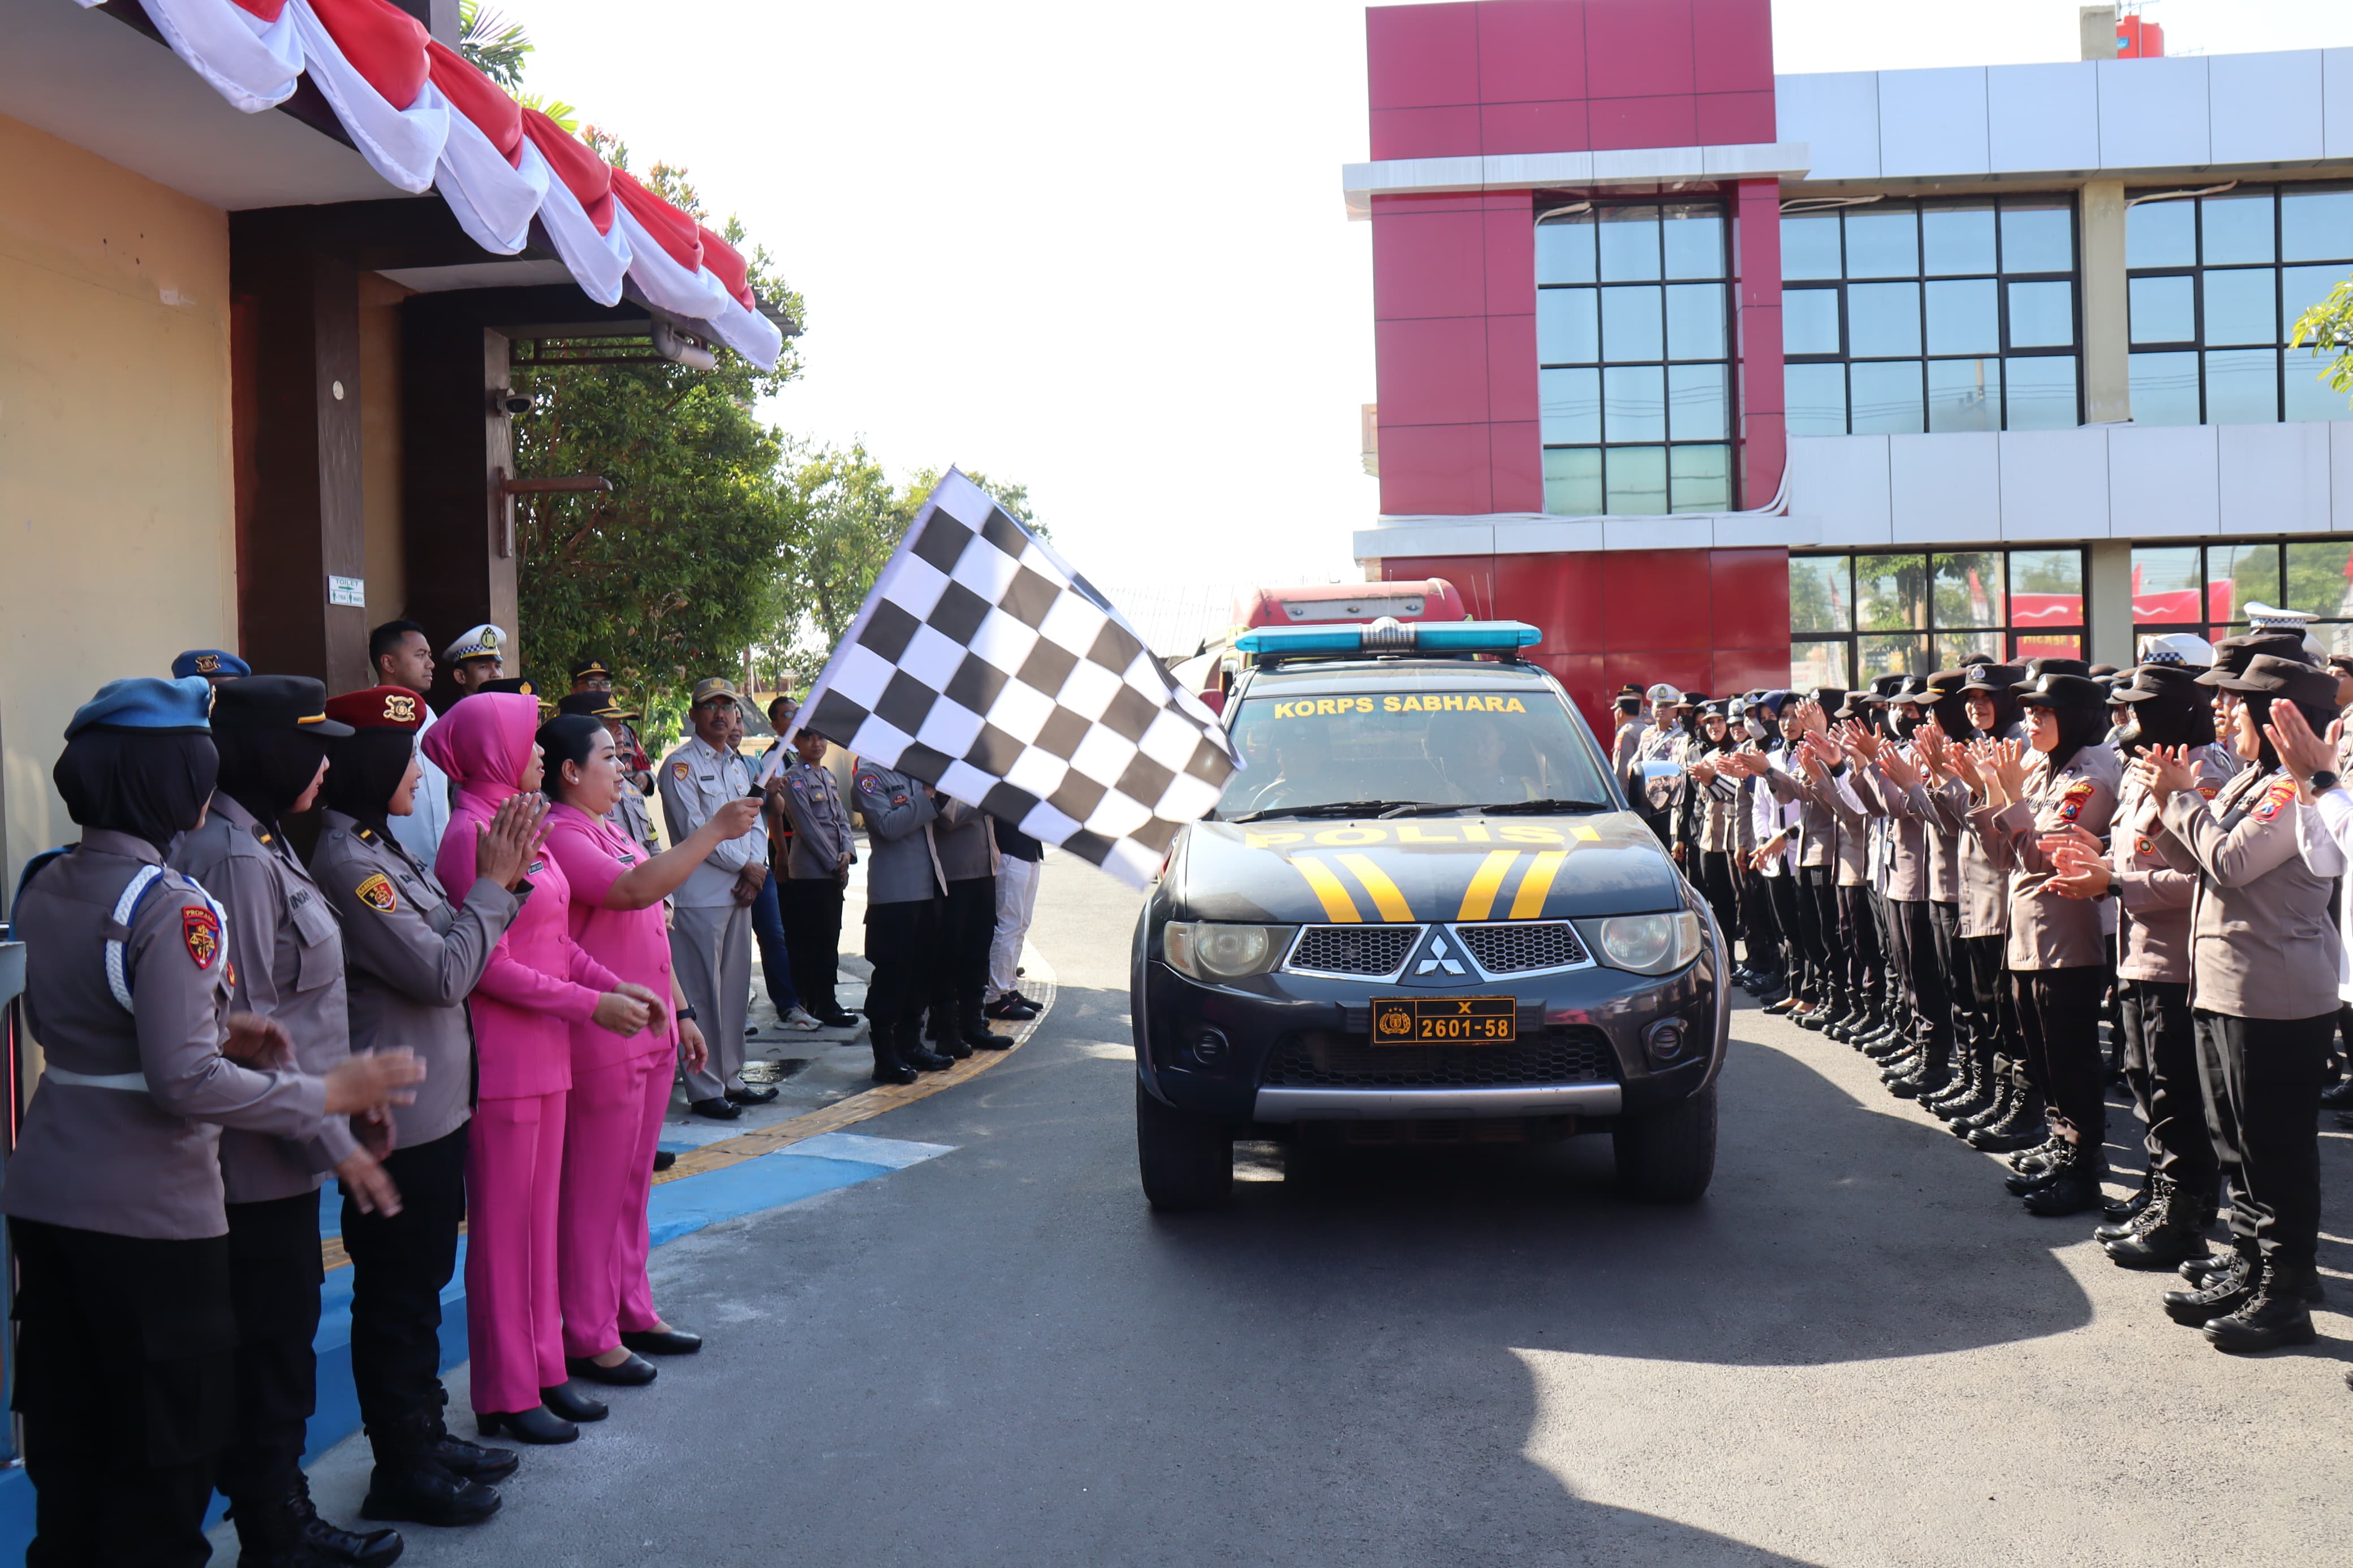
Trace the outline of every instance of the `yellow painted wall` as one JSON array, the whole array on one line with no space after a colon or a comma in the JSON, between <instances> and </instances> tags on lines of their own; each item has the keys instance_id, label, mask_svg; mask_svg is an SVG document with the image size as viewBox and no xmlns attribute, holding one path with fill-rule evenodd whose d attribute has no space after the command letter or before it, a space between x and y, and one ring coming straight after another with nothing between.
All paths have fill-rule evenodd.
<instances>
[{"instance_id":1,"label":"yellow painted wall","mask_svg":"<svg viewBox=\"0 0 2353 1568\"><path fill-rule=\"evenodd\" d=\"M229 236L225 214L0 115L0 813L5 813L5 898L27 856L75 835L48 779L70 712L107 679L167 673L170 658L187 647L237 647L229 346Z\"/></svg>"},{"instance_id":2,"label":"yellow painted wall","mask_svg":"<svg viewBox=\"0 0 2353 1568\"><path fill-rule=\"evenodd\" d=\"M358 324L361 371L362 447L362 490L367 623L370 627L404 616L406 595L402 493L402 427L400 303L414 291L376 274L361 274Z\"/></svg>"}]
</instances>

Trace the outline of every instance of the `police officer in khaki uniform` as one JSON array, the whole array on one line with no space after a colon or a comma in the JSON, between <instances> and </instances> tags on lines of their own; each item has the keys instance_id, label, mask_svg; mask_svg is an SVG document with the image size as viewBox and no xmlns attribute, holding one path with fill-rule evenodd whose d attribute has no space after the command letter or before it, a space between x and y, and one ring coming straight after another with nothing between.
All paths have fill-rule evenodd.
<instances>
[{"instance_id":1,"label":"police officer in khaki uniform","mask_svg":"<svg viewBox=\"0 0 2353 1568\"><path fill-rule=\"evenodd\" d=\"M749 1089L742 1079L751 982L752 905L766 875L765 826L757 822L744 835L720 844L672 897L671 942L676 976L709 1044L707 1065L687 1075L691 1110L713 1120L733 1120L744 1104L765 1103L777 1098L775 1089ZM736 688L723 678L699 680L692 689L690 712L693 731L656 770L667 830L673 844L684 844L723 804L754 794L751 770L735 748L743 729Z\"/></svg>"},{"instance_id":2,"label":"police officer in khaki uniform","mask_svg":"<svg viewBox=\"0 0 2353 1568\"><path fill-rule=\"evenodd\" d=\"M930 787L906 774L861 760L853 771L853 796L869 835L870 855L867 879L866 954L871 963L867 1008L877 1082L913 1082L919 1071L945 1068L950 1060L923 1046L922 1021L934 992L933 968L939 963L937 909L947 887L932 833L941 807Z\"/></svg>"},{"instance_id":3,"label":"police officer in khaki uniform","mask_svg":"<svg viewBox=\"0 0 2353 1568\"><path fill-rule=\"evenodd\" d=\"M354 732L331 743L322 832L311 861L311 876L341 916L353 1049L407 1045L427 1063L429 1079L415 1102L395 1112L395 1145L382 1163L403 1199L398 1213L368 1213L346 1196L341 1235L353 1268L350 1343L353 1382L375 1461L363 1515L452 1527L486 1520L501 1504L490 1483L515 1470L512 1453L467 1443L445 1430L439 1365L440 1293L452 1277L466 1206L465 1163L474 1073L472 1035L464 1002L521 903L518 893L545 808L536 795L510 799L478 848L479 875L461 902L452 902L429 866L416 861L389 832L389 820L410 814L422 776L415 742L422 723L422 700L406 688L385 685L332 699L324 710Z\"/></svg>"},{"instance_id":4,"label":"police officer in khaki uniform","mask_svg":"<svg viewBox=\"0 0 2353 1568\"><path fill-rule=\"evenodd\" d=\"M322 1078L295 1069L282 1026L231 1010L230 973L242 959L217 906L195 880L164 865L165 847L201 823L217 768L206 715L213 695L202 678L111 681L75 715L53 776L82 837L77 847L29 867L12 910L27 955L26 1021L45 1049L45 1071L30 1100L0 1202L8 1215L17 1280L14 1404L24 1423L24 1462L37 1492L37 1535L26 1556L31 1564L183 1564L206 1560L203 1524L218 1456L231 1436L238 1327L219 1145L222 1126L269 1139L311 1140L324 1121L385 1107L423 1074L407 1051L343 1061Z\"/></svg>"},{"instance_id":5,"label":"police officer in khaki uniform","mask_svg":"<svg viewBox=\"0 0 2353 1568\"><path fill-rule=\"evenodd\" d=\"M361 1124L330 1116L302 1138L276 1138L232 1128L221 1139L238 1330L237 1433L222 1458L217 1485L230 1500L245 1557L256 1564L322 1560L380 1565L401 1550L396 1532L347 1533L316 1516L300 1463L315 1400L315 1339L323 1279L317 1191L330 1173L364 1210L398 1211L398 1193L377 1162L391 1142L389 1118ZM231 981L234 1004L284 1026L303 1070L321 1074L351 1055L340 921L286 838L280 818L310 809L324 775L327 742L352 731L324 715L324 686L310 678L269 675L245 678L217 689L213 723L221 773L208 819L175 851L173 862L222 901L237 968Z\"/></svg>"},{"instance_id":6,"label":"police officer in khaki uniform","mask_svg":"<svg viewBox=\"0 0 2353 1568\"><path fill-rule=\"evenodd\" d=\"M790 828L779 901L795 989L804 1006L827 1027L850 1027L858 1019L840 1006L836 993L843 895L856 854L849 816L832 773L825 765L828 740L814 729L803 728L792 738L795 760L783 770L775 791Z\"/></svg>"}]
</instances>

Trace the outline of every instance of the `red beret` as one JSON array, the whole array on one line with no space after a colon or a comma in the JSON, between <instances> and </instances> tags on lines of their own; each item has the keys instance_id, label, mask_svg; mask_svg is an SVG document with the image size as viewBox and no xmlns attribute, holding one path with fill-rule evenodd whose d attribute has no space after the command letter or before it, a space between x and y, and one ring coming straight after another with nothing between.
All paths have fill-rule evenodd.
<instances>
[{"instance_id":1,"label":"red beret","mask_svg":"<svg viewBox=\"0 0 2353 1568\"><path fill-rule=\"evenodd\" d=\"M326 716L360 731L389 729L415 731L422 726L424 713L422 699L406 687L385 685L351 692L332 699L325 703Z\"/></svg>"}]
</instances>

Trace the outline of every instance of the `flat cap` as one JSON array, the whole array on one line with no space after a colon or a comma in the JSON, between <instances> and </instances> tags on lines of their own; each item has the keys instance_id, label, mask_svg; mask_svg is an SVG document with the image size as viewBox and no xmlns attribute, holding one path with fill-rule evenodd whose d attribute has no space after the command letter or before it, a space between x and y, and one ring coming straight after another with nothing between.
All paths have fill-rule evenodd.
<instances>
[{"instance_id":1,"label":"flat cap","mask_svg":"<svg viewBox=\"0 0 2353 1568\"><path fill-rule=\"evenodd\" d=\"M2140 640L2140 658L2143 664L2176 665L2200 668L2210 668L2215 663L2215 647L2208 640L2190 632L2144 636Z\"/></svg>"},{"instance_id":2,"label":"flat cap","mask_svg":"<svg viewBox=\"0 0 2353 1568\"><path fill-rule=\"evenodd\" d=\"M713 698L738 699L739 691L729 679L722 677L712 677L698 680L691 690L691 706L699 706ZM1670 687L1667 690L1669 697L1675 695Z\"/></svg>"},{"instance_id":3,"label":"flat cap","mask_svg":"<svg viewBox=\"0 0 2353 1568\"><path fill-rule=\"evenodd\" d=\"M305 676L267 675L244 678L217 688L211 722L216 731L297 731L328 738L348 736L353 732L350 725L329 717L325 711L326 695L323 682Z\"/></svg>"},{"instance_id":4,"label":"flat cap","mask_svg":"<svg viewBox=\"0 0 2353 1568\"><path fill-rule=\"evenodd\" d=\"M503 656L508 639L504 631L495 624L484 623L464 632L443 650L442 658L445 662L454 663L472 658Z\"/></svg>"},{"instance_id":5,"label":"flat cap","mask_svg":"<svg viewBox=\"0 0 2353 1568\"><path fill-rule=\"evenodd\" d=\"M2223 675L2221 679L2210 683L2226 690L2284 700L2313 707L2330 710L2336 709L2336 679L2334 675L2303 661L2267 654L2255 657L2242 672Z\"/></svg>"},{"instance_id":6,"label":"flat cap","mask_svg":"<svg viewBox=\"0 0 2353 1568\"><path fill-rule=\"evenodd\" d=\"M2026 670L2019 665L1988 664L1972 668L1961 688L1963 692L1992 692L2008 689L2021 683L2026 677Z\"/></svg>"},{"instance_id":7,"label":"flat cap","mask_svg":"<svg viewBox=\"0 0 2353 1568\"><path fill-rule=\"evenodd\" d=\"M2126 682L2116 689L2109 700L2127 704L2167 699L2180 700L2203 698L2194 670L2185 666L2151 661L2136 668Z\"/></svg>"},{"instance_id":8,"label":"flat cap","mask_svg":"<svg viewBox=\"0 0 2353 1568\"><path fill-rule=\"evenodd\" d=\"M2202 685L2220 686L2224 679L2246 670L2255 658L2270 656L2307 663L2311 662L2305 638L2298 633L2280 631L2251 632L2223 639L2214 645L2214 667L2199 678Z\"/></svg>"}]
</instances>

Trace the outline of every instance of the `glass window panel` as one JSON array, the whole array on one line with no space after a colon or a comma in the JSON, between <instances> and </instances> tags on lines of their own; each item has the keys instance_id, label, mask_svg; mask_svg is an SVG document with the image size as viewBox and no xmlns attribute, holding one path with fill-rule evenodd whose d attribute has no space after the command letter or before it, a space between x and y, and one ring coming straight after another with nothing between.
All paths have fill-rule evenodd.
<instances>
[{"instance_id":1,"label":"glass window panel","mask_svg":"<svg viewBox=\"0 0 2353 1568\"><path fill-rule=\"evenodd\" d=\"M1992 272L1996 271L1995 217L1991 206L1931 206L1924 207L1922 216L1925 271L1931 276Z\"/></svg>"},{"instance_id":2,"label":"glass window panel","mask_svg":"<svg viewBox=\"0 0 2353 1568\"><path fill-rule=\"evenodd\" d=\"M1664 208L1662 225L1665 277L1669 279L1721 279L1725 276L1724 220L1721 209L1712 206L1679 205Z\"/></svg>"},{"instance_id":3,"label":"glass window panel","mask_svg":"<svg viewBox=\"0 0 2353 1568\"><path fill-rule=\"evenodd\" d=\"M2190 342L2197 341L2192 278L2185 275L2130 279L2128 285L2130 339L2133 343Z\"/></svg>"},{"instance_id":4,"label":"glass window panel","mask_svg":"<svg viewBox=\"0 0 2353 1568\"><path fill-rule=\"evenodd\" d=\"M1845 367L1842 363L1786 364L1784 377L1788 435L1795 437L1839 436L1847 434Z\"/></svg>"},{"instance_id":5,"label":"glass window panel","mask_svg":"<svg viewBox=\"0 0 2353 1568\"><path fill-rule=\"evenodd\" d=\"M1546 289L1537 293L1537 322L1539 363L1592 363L1599 358L1599 340L1597 313L1597 290L1589 289Z\"/></svg>"},{"instance_id":6,"label":"glass window panel","mask_svg":"<svg viewBox=\"0 0 2353 1568\"><path fill-rule=\"evenodd\" d=\"M1725 288L1719 283L1670 285L1666 288L1667 357L1673 359L1723 359L1726 353L1725 321Z\"/></svg>"},{"instance_id":7,"label":"glass window panel","mask_svg":"<svg viewBox=\"0 0 2353 1568\"><path fill-rule=\"evenodd\" d=\"M1858 639L1858 684L1865 686L1882 675L1929 673L1928 639L1926 636L1866 636Z\"/></svg>"},{"instance_id":8,"label":"glass window panel","mask_svg":"<svg viewBox=\"0 0 2353 1568\"><path fill-rule=\"evenodd\" d=\"M1603 412L1604 439L1612 442L1663 440L1666 437L1663 369L1660 365L1612 366L1603 372Z\"/></svg>"},{"instance_id":9,"label":"glass window panel","mask_svg":"<svg viewBox=\"0 0 2353 1568\"><path fill-rule=\"evenodd\" d=\"M1795 642L1791 647L1791 689L1804 689L1823 686L1851 689L1849 643L1841 640Z\"/></svg>"},{"instance_id":10,"label":"glass window panel","mask_svg":"<svg viewBox=\"0 0 2353 1568\"><path fill-rule=\"evenodd\" d=\"M1546 445L1597 443L1601 439L1599 371L1588 369L1547 369L1539 371L1541 439Z\"/></svg>"},{"instance_id":11,"label":"glass window panel","mask_svg":"<svg viewBox=\"0 0 2353 1568\"><path fill-rule=\"evenodd\" d=\"M1599 274L1604 282L1656 280L1660 276L1659 208L1646 205L1602 208L1598 227Z\"/></svg>"},{"instance_id":12,"label":"glass window panel","mask_svg":"<svg viewBox=\"0 0 2353 1568\"><path fill-rule=\"evenodd\" d=\"M2133 353L2129 357L2128 379L2131 414L2135 424L2146 426L2187 426L2200 423L2198 355L2189 352L2149 353Z\"/></svg>"},{"instance_id":13,"label":"glass window panel","mask_svg":"<svg viewBox=\"0 0 2353 1568\"><path fill-rule=\"evenodd\" d=\"M1609 448L1606 454L1606 510L1614 515L1660 515L1667 512L1665 448L1656 447Z\"/></svg>"},{"instance_id":14,"label":"glass window panel","mask_svg":"<svg viewBox=\"0 0 2353 1568\"><path fill-rule=\"evenodd\" d=\"M2292 187L2281 191L2280 233L2283 261L2353 260L2353 189L2298 190Z\"/></svg>"},{"instance_id":15,"label":"glass window panel","mask_svg":"<svg viewBox=\"0 0 2353 1568\"><path fill-rule=\"evenodd\" d=\"M1927 627L1930 590L1927 556L1916 553L1900 554L1862 554L1855 557L1858 626L1861 629L1883 631Z\"/></svg>"},{"instance_id":16,"label":"glass window panel","mask_svg":"<svg viewBox=\"0 0 2353 1568\"><path fill-rule=\"evenodd\" d=\"M1784 355L1837 354L1841 352L1839 327L1839 290L1834 289L1792 289L1783 293Z\"/></svg>"},{"instance_id":17,"label":"glass window panel","mask_svg":"<svg viewBox=\"0 0 2353 1568\"><path fill-rule=\"evenodd\" d=\"M1853 628L1849 578L1849 556L1795 556L1789 558L1791 626L1794 633L1849 632Z\"/></svg>"},{"instance_id":18,"label":"glass window panel","mask_svg":"<svg viewBox=\"0 0 2353 1568\"><path fill-rule=\"evenodd\" d=\"M2076 361L2073 355L2013 357L2004 361L2004 380L2007 387L2005 428L2013 430L2075 427L2079 423L2076 391Z\"/></svg>"},{"instance_id":19,"label":"glass window panel","mask_svg":"<svg viewBox=\"0 0 2353 1568\"><path fill-rule=\"evenodd\" d=\"M1668 368L1669 437L1677 441L1725 439L1729 434L1726 366L1720 364L1674 365Z\"/></svg>"},{"instance_id":20,"label":"glass window panel","mask_svg":"<svg viewBox=\"0 0 2353 1568\"><path fill-rule=\"evenodd\" d=\"M2006 273L2071 272L2074 269L2072 205L2064 202L2005 202L2000 212L2001 269Z\"/></svg>"},{"instance_id":21,"label":"glass window panel","mask_svg":"<svg viewBox=\"0 0 2353 1568\"><path fill-rule=\"evenodd\" d=\"M1961 633L1943 633L1934 637L1933 657L1936 669L1958 668L1964 660L1974 655L1981 654L1998 662L2004 658L2003 646L2007 639L2001 631L1995 629Z\"/></svg>"},{"instance_id":22,"label":"glass window panel","mask_svg":"<svg viewBox=\"0 0 2353 1568\"><path fill-rule=\"evenodd\" d=\"M2210 642L2218 644L2225 638L2245 634L2250 628L2243 623L2209 626L2204 634Z\"/></svg>"},{"instance_id":23,"label":"glass window panel","mask_svg":"<svg viewBox=\"0 0 2353 1568\"><path fill-rule=\"evenodd\" d=\"M1927 362L1927 418L1929 431L1995 431L2000 427L2000 362L1989 358L1936 360Z\"/></svg>"},{"instance_id":24,"label":"glass window panel","mask_svg":"<svg viewBox=\"0 0 2353 1568\"><path fill-rule=\"evenodd\" d=\"M1850 353L1856 358L1916 355L1921 353L1920 285L1908 283L1851 284L1847 291Z\"/></svg>"},{"instance_id":25,"label":"glass window panel","mask_svg":"<svg viewBox=\"0 0 2353 1568\"><path fill-rule=\"evenodd\" d=\"M1857 362L1850 365L1852 397L1852 429L1854 434L1921 433L1926 429L1921 362L1915 361Z\"/></svg>"},{"instance_id":26,"label":"glass window panel","mask_svg":"<svg viewBox=\"0 0 2353 1568\"><path fill-rule=\"evenodd\" d=\"M2207 552L2208 616L2217 623L2242 620L2246 605L2253 602L2279 605L2279 547L2274 543L2210 546Z\"/></svg>"},{"instance_id":27,"label":"glass window panel","mask_svg":"<svg viewBox=\"0 0 2353 1568\"><path fill-rule=\"evenodd\" d=\"M2282 342L2286 342L2299 318L2309 309L2326 300L2337 283L2353 272L2353 265L2342 264L2326 267L2288 268L2282 270Z\"/></svg>"},{"instance_id":28,"label":"glass window panel","mask_svg":"<svg viewBox=\"0 0 2353 1568\"><path fill-rule=\"evenodd\" d=\"M2353 544L2342 540L2289 542L2285 547L2284 600L2271 602L2287 609L2333 619L2353 615Z\"/></svg>"},{"instance_id":29,"label":"glass window panel","mask_svg":"<svg viewBox=\"0 0 2353 1568\"><path fill-rule=\"evenodd\" d=\"M2197 546L2179 547L2134 548L2131 556L2133 618L2136 627L2157 626L2196 626L2202 625L2208 615L2202 601L2201 552Z\"/></svg>"},{"instance_id":30,"label":"glass window panel","mask_svg":"<svg viewBox=\"0 0 2353 1568\"><path fill-rule=\"evenodd\" d=\"M1607 288L1601 290L1604 358L1616 362L1660 361L1664 357L1662 323L1662 290L1656 286Z\"/></svg>"},{"instance_id":31,"label":"glass window panel","mask_svg":"<svg viewBox=\"0 0 2353 1568\"><path fill-rule=\"evenodd\" d=\"M1946 629L1996 627L2005 624L2001 553L1996 551L1940 553L1933 559L1933 610L1935 626Z\"/></svg>"},{"instance_id":32,"label":"glass window panel","mask_svg":"<svg viewBox=\"0 0 2353 1568\"><path fill-rule=\"evenodd\" d=\"M2202 274L2204 316L2202 342L2211 345L2278 343L2277 275L2269 268L2208 271Z\"/></svg>"},{"instance_id":33,"label":"glass window panel","mask_svg":"<svg viewBox=\"0 0 2353 1568\"><path fill-rule=\"evenodd\" d=\"M2334 360L2330 356L2314 357L2306 349L2284 350L2284 419L2291 422L2327 421L2353 418L2353 410L2347 394L2335 390L2325 378Z\"/></svg>"},{"instance_id":34,"label":"glass window panel","mask_svg":"<svg viewBox=\"0 0 2353 1568\"><path fill-rule=\"evenodd\" d=\"M1669 465L1672 512L1727 510L1730 504L1729 447L1718 445L1675 446L1669 448Z\"/></svg>"},{"instance_id":35,"label":"glass window panel","mask_svg":"<svg viewBox=\"0 0 2353 1568\"><path fill-rule=\"evenodd\" d=\"M1589 212L1538 223L1535 233L1536 275L1538 284L1597 282L1595 254L1595 216Z\"/></svg>"},{"instance_id":36,"label":"glass window panel","mask_svg":"<svg viewBox=\"0 0 2353 1568\"><path fill-rule=\"evenodd\" d=\"M1546 510L1552 515L1593 516L1603 513L1601 450L1590 447L1576 449L1548 449L1544 452Z\"/></svg>"},{"instance_id":37,"label":"glass window panel","mask_svg":"<svg viewBox=\"0 0 2353 1568\"><path fill-rule=\"evenodd\" d=\"M1909 204L1889 203L1846 210L1846 276L1852 279L1915 277L1918 275L1918 212Z\"/></svg>"},{"instance_id":38,"label":"glass window panel","mask_svg":"<svg viewBox=\"0 0 2353 1568\"><path fill-rule=\"evenodd\" d=\"M2020 661L2038 658L2083 658L2081 632L2039 632L2021 628L2013 634L2014 659Z\"/></svg>"},{"instance_id":39,"label":"glass window panel","mask_svg":"<svg viewBox=\"0 0 2353 1568\"><path fill-rule=\"evenodd\" d=\"M2010 348L2066 347L2074 343L2074 330L2072 283L2055 282L2013 282L2007 284L2009 310L2009 341Z\"/></svg>"},{"instance_id":40,"label":"glass window panel","mask_svg":"<svg viewBox=\"0 0 2353 1568\"><path fill-rule=\"evenodd\" d=\"M1837 279L1842 276L1839 215L1835 212L1785 216L1778 226L1784 279Z\"/></svg>"},{"instance_id":41,"label":"glass window panel","mask_svg":"<svg viewBox=\"0 0 2353 1568\"><path fill-rule=\"evenodd\" d=\"M1926 350L1931 354L1994 353L2000 353L1997 285L1991 278L1961 281L1937 281L1926 284Z\"/></svg>"},{"instance_id":42,"label":"glass window panel","mask_svg":"<svg viewBox=\"0 0 2353 1568\"><path fill-rule=\"evenodd\" d=\"M2127 268L2189 267L2196 262L2195 202L2188 200L2137 203L2126 208Z\"/></svg>"},{"instance_id":43,"label":"glass window panel","mask_svg":"<svg viewBox=\"0 0 2353 1568\"><path fill-rule=\"evenodd\" d=\"M2268 262L2274 260L2274 199L2271 191L2260 190L2200 199L2201 260L2208 265Z\"/></svg>"},{"instance_id":44,"label":"glass window panel","mask_svg":"<svg viewBox=\"0 0 2353 1568\"><path fill-rule=\"evenodd\" d=\"M2023 647L2030 637L2040 644L2049 645L2052 633L2079 631L2084 622L2082 554L2079 550L2012 551L2010 556L2010 621ZM2040 654L2059 654L2063 650L2053 646L2042 646ZM2021 652L2021 657L2036 657L2034 653Z\"/></svg>"},{"instance_id":45,"label":"glass window panel","mask_svg":"<svg viewBox=\"0 0 2353 1568\"><path fill-rule=\"evenodd\" d=\"M2279 420L2278 374L2280 353L2274 349L2241 349L2208 352L2204 356L2205 385L2205 424L2270 423Z\"/></svg>"}]
</instances>

